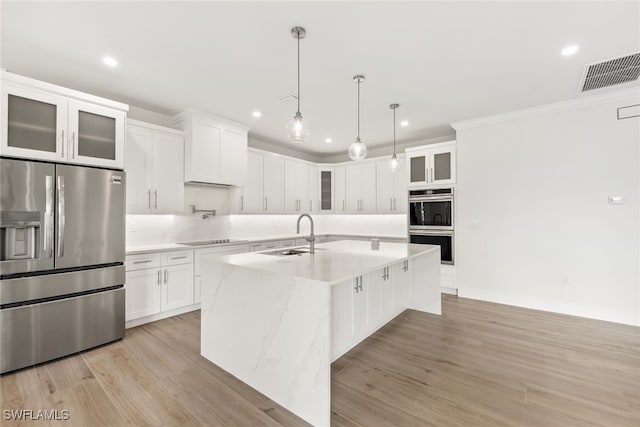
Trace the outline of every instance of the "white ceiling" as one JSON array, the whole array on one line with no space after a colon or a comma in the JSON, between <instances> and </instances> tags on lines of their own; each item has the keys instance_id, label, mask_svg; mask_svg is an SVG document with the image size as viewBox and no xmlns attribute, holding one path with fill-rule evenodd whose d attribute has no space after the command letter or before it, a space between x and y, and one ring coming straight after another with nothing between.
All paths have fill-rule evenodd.
<instances>
[{"instance_id":1,"label":"white ceiling","mask_svg":"<svg viewBox=\"0 0 640 427\"><path fill-rule=\"evenodd\" d=\"M301 43L302 63L302 113L311 123L311 138L298 149L319 154L344 152L356 136L356 87L351 77L360 72L367 77L362 86L362 140L370 146L390 143L392 136L392 114L388 104L399 102L398 120L407 119L411 126L398 129L398 141L422 140L453 134L447 123L575 98L584 64L640 50L640 2L469 2L432 2L250 3L176 2L60 3L2 2L1 59L4 69L170 115L191 106L248 124L254 136L288 145L284 125L295 113L295 104L282 104L278 99L296 91L296 43L289 33L291 26L303 25L309 33ZM578 44L581 50L573 57L561 57L560 50L568 44ZM119 67L109 70L100 59L109 54L119 61ZM254 108L263 112L259 120L250 116ZM330 145L323 141L329 136L334 140Z\"/></svg>"}]
</instances>

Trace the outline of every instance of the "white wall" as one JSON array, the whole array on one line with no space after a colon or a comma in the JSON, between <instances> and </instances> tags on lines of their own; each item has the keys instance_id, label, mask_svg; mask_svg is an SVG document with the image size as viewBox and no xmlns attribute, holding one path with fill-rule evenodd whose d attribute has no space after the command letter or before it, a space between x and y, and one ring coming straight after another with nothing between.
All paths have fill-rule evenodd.
<instances>
[{"instance_id":1,"label":"white wall","mask_svg":"<svg viewBox=\"0 0 640 427\"><path fill-rule=\"evenodd\" d=\"M457 238L459 295L479 299L636 325L640 325L640 290L639 169L640 119L616 120L616 107L640 103L638 90L604 98L589 97L594 103L585 104L585 100L479 121L454 124L457 131ZM608 196L625 196L624 205L608 205ZM563 284L562 275L568 276L569 284Z\"/></svg>"}]
</instances>

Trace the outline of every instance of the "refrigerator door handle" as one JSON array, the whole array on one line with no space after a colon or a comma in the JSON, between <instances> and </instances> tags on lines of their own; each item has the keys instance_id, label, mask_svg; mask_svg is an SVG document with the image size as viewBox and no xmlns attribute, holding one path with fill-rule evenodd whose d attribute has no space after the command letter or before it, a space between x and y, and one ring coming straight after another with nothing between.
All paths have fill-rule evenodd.
<instances>
[{"instance_id":1,"label":"refrigerator door handle","mask_svg":"<svg viewBox=\"0 0 640 427\"><path fill-rule=\"evenodd\" d=\"M53 199L53 176L47 175L45 178L45 186L46 192L45 205L43 238L44 248L44 256L48 258L52 258L52 251L53 247L52 240L53 236L52 235L53 230L52 225L53 215L52 211Z\"/></svg>"},{"instance_id":2,"label":"refrigerator door handle","mask_svg":"<svg viewBox=\"0 0 640 427\"><path fill-rule=\"evenodd\" d=\"M60 176L57 176L57 182L58 204L57 206L58 210L58 218L57 257L61 257L64 256L64 248L65 222L65 196L64 181L64 177Z\"/></svg>"}]
</instances>

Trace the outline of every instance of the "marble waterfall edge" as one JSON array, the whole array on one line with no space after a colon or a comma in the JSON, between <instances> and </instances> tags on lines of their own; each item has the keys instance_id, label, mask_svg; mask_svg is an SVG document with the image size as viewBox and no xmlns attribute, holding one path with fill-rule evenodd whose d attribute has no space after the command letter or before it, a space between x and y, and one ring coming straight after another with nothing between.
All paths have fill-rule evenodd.
<instances>
[{"instance_id":1,"label":"marble waterfall edge","mask_svg":"<svg viewBox=\"0 0 640 427\"><path fill-rule=\"evenodd\" d=\"M217 262L212 257L203 262L201 333L201 351L203 356L241 380L314 425L330 425L330 287L321 282Z\"/></svg>"}]
</instances>

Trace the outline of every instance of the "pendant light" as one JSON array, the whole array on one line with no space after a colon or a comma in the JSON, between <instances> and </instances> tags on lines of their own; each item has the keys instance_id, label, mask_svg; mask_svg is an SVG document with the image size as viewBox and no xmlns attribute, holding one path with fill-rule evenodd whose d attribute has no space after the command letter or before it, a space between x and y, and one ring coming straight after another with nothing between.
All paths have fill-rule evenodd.
<instances>
[{"instance_id":1,"label":"pendant light","mask_svg":"<svg viewBox=\"0 0 640 427\"><path fill-rule=\"evenodd\" d=\"M396 153L396 110L399 106L399 104L395 103L390 105L390 107L393 111L393 155L391 159L389 167L392 172L397 172L400 168L400 164L397 158Z\"/></svg>"},{"instance_id":2,"label":"pendant light","mask_svg":"<svg viewBox=\"0 0 640 427\"><path fill-rule=\"evenodd\" d=\"M293 27L291 30L291 34L297 41L297 111L294 117L286 125L288 136L291 142L298 143L304 142L310 134L310 131L308 121L304 121L300 111L300 40L306 37L306 30L302 27Z\"/></svg>"},{"instance_id":3,"label":"pendant light","mask_svg":"<svg viewBox=\"0 0 640 427\"><path fill-rule=\"evenodd\" d=\"M362 75L357 75L353 77L353 81L358 84L357 97L357 137L355 141L350 146L348 152L350 158L355 161L364 159L367 155L367 148L365 144L361 142L360 135L360 84L364 81L365 77Z\"/></svg>"}]
</instances>

